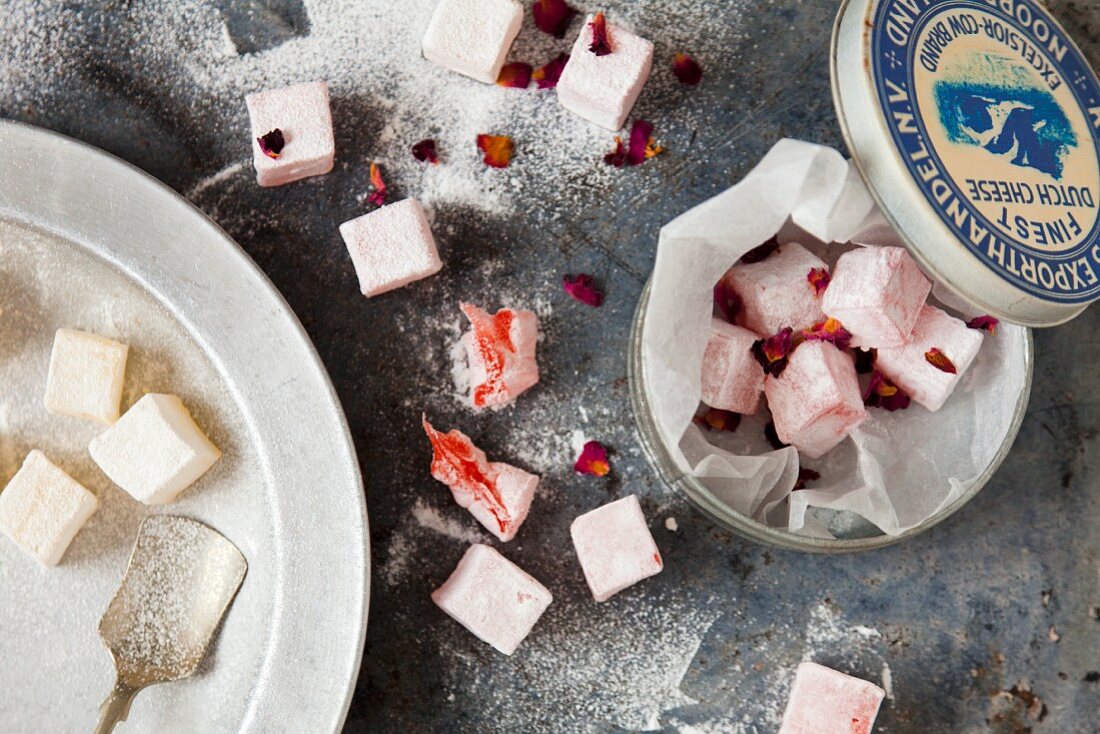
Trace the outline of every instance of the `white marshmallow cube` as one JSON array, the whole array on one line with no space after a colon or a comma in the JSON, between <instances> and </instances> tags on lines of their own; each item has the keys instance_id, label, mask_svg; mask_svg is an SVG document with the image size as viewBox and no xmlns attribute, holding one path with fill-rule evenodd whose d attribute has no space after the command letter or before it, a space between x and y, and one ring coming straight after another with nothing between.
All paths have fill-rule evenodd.
<instances>
[{"instance_id":1,"label":"white marshmallow cube","mask_svg":"<svg viewBox=\"0 0 1100 734\"><path fill-rule=\"evenodd\" d=\"M470 546L449 579L430 596L441 609L480 639L506 655L512 655L552 601L552 595L542 584L488 545L476 544Z\"/></svg>"},{"instance_id":2,"label":"white marshmallow cube","mask_svg":"<svg viewBox=\"0 0 1100 734\"><path fill-rule=\"evenodd\" d=\"M571 536L587 582L596 602L603 602L624 589L660 572L663 568L663 560L648 527L637 496L630 495L577 517L571 525Z\"/></svg>"},{"instance_id":3,"label":"white marshmallow cube","mask_svg":"<svg viewBox=\"0 0 1100 734\"><path fill-rule=\"evenodd\" d=\"M425 58L447 69L490 84L497 81L506 56L522 24L524 8L517 0L440 0L431 18L422 43Z\"/></svg>"},{"instance_id":4,"label":"white marshmallow cube","mask_svg":"<svg viewBox=\"0 0 1100 734\"><path fill-rule=\"evenodd\" d=\"M592 23L594 16L589 14L556 86L559 100L563 106L586 120L613 131L621 129L651 73L654 48L652 42L611 23L607 24L611 53L599 57L589 50L593 40Z\"/></svg>"},{"instance_id":5,"label":"white marshmallow cube","mask_svg":"<svg viewBox=\"0 0 1100 734\"><path fill-rule=\"evenodd\" d=\"M94 334L70 329L60 329L56 332L49 366L44 401L45 408L51 413L82 418L108 424L118 419L128 352L128 345Z\"/></svg>"},{"instance_id":6,"label":"white marshmallow cube","mask_svg":"<svg viewBox=\"0 0 1100 734\"><path fill-rule=\"evenodd\" d=\"M419 202L412 198L384 206L340 225L339 230L351 256L363 296L372 297L433 275L441 270L442 264L428 221Z\"/></svg>"},{"instance_id":7,"label":"white marshmallow cube","mask_svg":"<svg viewBox=\"0 0 1100 734\"><path fill-rule=\"evenodd\" d=\"M207 471L222 454L196 424L181 400L175 395L147 394L138 401L110 428L91 442L89 448L92 458L112 481L139 501L151 505L168 504Z\"/></svg>"},{"instance_id":8,"label":"white marshmallow cube","mask_svg":"<svg viewBox=\"0 0 1100 734\"><path fill-rule=\"evenodd\" d=\"M31 450L19 470L0 494L0 530L25 551L49 567L58 564L76 534L96 510L98 505L97 497L51 462L39 450Z\"/></svg>"},{"instance_id":9,"label":"white marshmallow cube","mask_svg":"<svg viewBox=\"0 0 1100 734\"><path fill-rule=\"evenodd\" d=\"M325 80L299 84L247 95L246 104L250 115L253 157L259 185L265 187L278 186L304 178L327 173L332 170L334 162L334 138L328 88ZM258 139L276 129L281 130L286 144L275 159L263 152Z\"/></svg>"},{"instance_id":10,"label":"white marshmallow cube","mask_svg":"<svg viewBox=\"0 0 1100 734\"><path fill-rule=\"evenodd\" d=\"M804 662L799 665L779 734L870 734L885 692L881 687L812 662Z\"/></svg>"}]
</instances>

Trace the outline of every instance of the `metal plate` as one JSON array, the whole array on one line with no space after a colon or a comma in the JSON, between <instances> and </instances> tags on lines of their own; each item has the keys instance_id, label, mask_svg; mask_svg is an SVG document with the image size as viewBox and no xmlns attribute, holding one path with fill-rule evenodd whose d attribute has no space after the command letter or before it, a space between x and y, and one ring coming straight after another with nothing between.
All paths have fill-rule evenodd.
<instances>
[{"instance_id":1,"label":"metal plate","mask_svg":"<svg viewBox=\"0 0 1100 734\"><path fill-rule=\"evenodd\" d=\"M0 330L22 330L0 367L24 388L18 397L10 381L0 389L4 434L0 442L0 481L10 477L33 441L59 457L60 465L99 494L101 509L75 540L61 566L46 570L0 537L0 661L0 684L7 732L91 730L98 703L112 686L110 658L95 640L96 623L121 576L139 519L162 508L145 508L108 483L87 456L85 446L64 439L102 430L47 415L40 408L41 363L54 329L66 320L88 329L103 323L133 338L124 408L136 399L135 390L179 391L226 456L169 510L198 518L225 533L248 557L250 571L203 672L196 679L154 687L138 697L125 731L338 731L345 719L362 654L369 594L369 546L363 486L345 418L323 366L295 316L259 269L218 227L170 189L131 166L86 145L27 125L0 122L0 274L5 300ZM23 435L9 424L9 402L21 400L17 413L48 428ZM21 260L42 282L33 284L12 277Z\"/></svg>"}]
</instances>

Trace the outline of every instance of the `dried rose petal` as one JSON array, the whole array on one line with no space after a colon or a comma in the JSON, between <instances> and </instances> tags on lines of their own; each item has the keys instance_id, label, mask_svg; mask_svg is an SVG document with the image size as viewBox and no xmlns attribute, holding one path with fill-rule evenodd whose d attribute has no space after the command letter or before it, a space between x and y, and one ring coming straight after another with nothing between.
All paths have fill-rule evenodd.
<instances>
[{"instance_id":1,"label":"dried rose petal","mask_svg":"<svg viewBox=\"0 0 1100 734\"><path fill-rule=\"evenodd\" d=\"M617 168L625 165L627 160L627 151L620 136L616 136L615 141L616 149L604 155L604 162Z\"/></svg>"},{"instance_id":2,"label":"dried rose petal","mask_svg":"<svg viewBox=\"0 0 1100 734\"><path fill-rule=\"evenodd\" d=\"M743 303L739 295L729 287L724 278L714 287L714 303L725 320L732 324L743 307Z\"/></svg>"},{"instance_id":3,"label":"dried rose petal","mask_svg":"<svg viewBox=\"0 0 1100 734\"><path fill-rule=\"evenodd\" d=\"M802 338L808 341L825 341L833 343L837 348L843 350L848 348L851 344L852 336L837 319L830 317L823 322L816 324L811 328L802 331Z\"/></svg>"},{"instance_id":4,"label":"dried rose petal","mask_svg":"<svg viewBox=\"0 0 1100 734\"><path fill-rule=\"evenodd\" d=\"M569 60L569 54L561 53L558 56L543 66L534 70L532 77L536 82L538 89L547 89L556 87L562 73Z\"/></svg>"},{"instance_id":5,"label":"dried rose petal","mask_svg":"<svg viewBox=\"0 0 1100 734\"><path fill-rule=\"evenodd\" d=\"M751 264L763 261L777 250L779 246L778 241L776 237L772 237L771 239L759 246L750 250L743 255L739 261L743 264Z\"/></svg>"},{"instance_id":6,"label":"dried rose petal","mask_svg":"<svg viewBox=\"0 0 1100 734\"><path fill-rule=\"evenodd\" d=\"M733 412L714 408L709 408L705 414L697 415L692 419L696 424L708 429L718 431L735 432L739 425L741 420L741 415Z\"/></svg>"},{"instance_id":7,"label":"dried rose petal","mask_svg":"<svg viewBox=\"0 0 1100 734\"><path fill-rule=\"evenodd\" d=\"M277 159L285 146L285 138L280 128L276 128L257 138L257 140L262 152L267 156L273 159Z\"/></svg>"},{"instance_id":8,"label":"dried rose petal","mask_svg":"<svg viewBox=\"0 0 1100 734\"><path fill-rule=\"evenodd\" d=\"M698 63L692 58L686 54L682 53L676 53L673 62L673 70L675 75L679 81L685 84L695 86L701 81L702 73L702 69Z\"/></svg>"},{"instance_id":9,"label":"dried rose petal","mask_svg":"<svg viewBox=\"0 0 1100 734\"><path fill-rule=\"evenodd\" d=\"M600 477L606 476L610 471L610 467L607 448L597 441L587 441L574 465L574 472Z\"/></svg>"},{"instance_id":10,"label":"dried rose petal","mask_svg":"<svg viewBox=\"0 0 1100 734\"><path fill-rule=\"evenodd\" d=\"M370 180L374 190L368 197L369 201L379 206L385 205L387 194L387 187L381 175L380 170L376 164L372 162L370 165Z\"/></svg>"},{"instance_id":11,"label":"dried rose petal","mask_svg":"<svg viewBox=\"0 0 1100 734\"><path fill-rule=\"evenodd\" d=\"M604 56L612 53L612 49L608 33L606 18L602 12L597 12L592 21L589 25L592 29L592 42L589 47L589 51L598 56Z\"/></svg>"},{"instance_id":12,"label":"dried rose petal","mask_svg":"<svg viewBox=\"0 0 1100 734\"><path fill-rule=\"evenodd\" d=\"M484 154L484 162L488 165L495 168L504 168L508 166L514 151L514 143L510 137L497 135L479 134L477 138L477 146Z\"/></svg>"},{"instance_id":13,"label":"dried rose petal","mask_svg":"<svg viewBox=\"0 0 1100 734\"><path fill-rule=\"evenodd\" d=\"M509 88L513 88L526 89L530 83L532 75L532 66L524 62L513 62L503 66L497 80L497 85Z\"/></svg>"},{"instance_id":14,"label":"dried rose petal","mask_svg":"<svg viewBox=\"0 0 1100 734\"><path fill-rule=\"evenodd\" d=\"M644 120L638 119L633 122L630 134L627 162L630 165L638 165L643 162L648 157L646 153L647 147L651 140L653 125Z\"/></svg>"},{"instance_id":15,"label":"dried rose petal","mask_svg":"<svg viewBox=\"0 0 1100 734\"><path fill-rule=\"evenodd\" d=\"M793 330L789 326L769 338L755 342L752 350L754 355L766 373L777 378L787 366L787 359L794 348L793 337Z\"/></svg>"},{"instance_id":16,"label":"dried rose petal","mask_svg":"<svg viewBox=\"0 0 1100 734\"><path fill-rule=\"evenodd\" d=\"M564 275L562 281L563 289L573 298L592 307L598 307L602 305L604 295L595 286L592 276L583 273L576 275Z\"/></svg>"},{"instance_id":17,"label":"dried rose petal","mask_svg":"<svg viewBox=\"0 0 1100 734\"><path fill-rule=\"evenodd\" d=\"M987 315L983 315L975 318L967 322L967 326L973 329L984 330L991 334L995 334L999 321L997 318Z\"/></svg>"},{"instance_id":18,"label":"dried rose petal","mask_svg":"<svg viewBox=\"0 0 1100 734\"><path fill-rule=\"evenodd\" d=\"M887 378L879 371L875 369L863 397L864 404L870 407L880 407L890 412L908 408L910 404L910 397Z\"/></svg>"},{"instance_id":19,"label":"dried rose petal","mask_svg":"<svg viewBox=\"0 0 1100 734\"><path fill-rule=\"evenodd\" d=\"M647 159L655 157L664 152L664 147L655 142L651 136L647 141L644 151L644 158Z\"/></svg>"},{"instance_id":20,"label":"dried rose petal","mask_svg":"<svg viewBox=\"0 0 1100 734\"><path fill-rule=\"evenodd\" d=\"M873 349L867 350L860 349L855 351L855 367L858 374L870 374L874 367L874 362L877 355L877 350Z\"/></svg>"},{"instance_id":21,"label":"dried rose petal","mask_svg":"<svg viewBox=\"0 0 1100 734\"><path fill-rule=\"evenodd\" d=\"M925 355L926 360L933 366L946 373L953 374L957 374L957 369L953 363L942 350L933 346Z\"/></svg>"},{"instance_id":22,"label":"dried rose petal","mask_svg":"<svg viewBox=\"0 0 1100 734\"><path fill-rule=\"evenodd\" d=\"M806 488L807 483L819 480L821 478L821 474L814 470L804 467L800 467L797 479L792 491L798 491Z\"/></svg>"},{"instance_id":23,"label":"dried rose petal","mask_svg":"<svg viewBox=\"0 0 1100 734\"><path fill-rule=\"evenodd\" d=\"M564 37L570 21L579 12L570 6L563 0L536 0L532 8L535 24L542 31L560 39Z\"/></svg>"},{"instance_id":24,"label":"dried rose petal","mask_svg":"<svg viewBox=\"0 0 1100 734\"><path fill-rule=\"evenodd\" d=\"M826 268L813 268L808 272L807 279L817 296L821 296L830 284L831 280L830 274Z\"/></svg>"},{"instance_id":25,"label":"dried rose petal","mask_svg":"<svg viewBox=\"0 0 1100 734\"><path fill-rule=\"evenodd\" d=\"M435 139L426 139L417 143L412 146L412 153L416 160L433 164L437 164L439 162Z\"/></svg>"},{"instance_id":26,"label":"dried rose petal","mask_svg":"<svg viewBox=\"0 0 1100 734\"><path fill-rule=\"evenodd\" d=\"M764 434L766 439L773 449L777 450L785 448L789 446L780 440L778 436L774 421L770 421L765 425Z\"/></svg>"}]
</instances>

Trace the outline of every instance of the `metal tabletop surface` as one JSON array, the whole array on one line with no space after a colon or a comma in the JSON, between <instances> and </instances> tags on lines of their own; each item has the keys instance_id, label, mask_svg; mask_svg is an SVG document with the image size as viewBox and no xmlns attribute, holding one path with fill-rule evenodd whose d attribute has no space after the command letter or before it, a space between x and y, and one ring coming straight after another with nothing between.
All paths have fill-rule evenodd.
<instances>
[{"instance_id":1,"label":"metal tabletop surface","mask_svg":"<svg viewBox=\"0 0 1100 734\"><path fill-rule=\"evenodd\" d=\"M698 89L651 81L638 110L656 125L666 153L619 176L562 176L519 168L523 200L544 215L436 206L435 224L447 266L438 277L373 300L360 297L337 224L360 213L373 141L385 127L386 107L334 88L338 167L327 177L274 190L260 189L253 180L243 92L271 84L271 74L239 78L234 94L185 69L206 63L262 70L267 54L319 31L316 16L335 2L189 0L158 9L131 2L63 3L9 0L0 11L0 116L40 125L92 143L141 167L187 196L233 236L282 291L315 343L343 401L365 474L375 570L364 662L345 732L775 732L795 664L807 657L883 684L888 690L876 732L1041 732L1100 733L1100 460L1097 456L1100 310L1093 308L1067 326L1036 333L1037 368L1032 403L1015 448L996 478L971 504L939 527L899 546L859 556L819 557L768 549L717 529L659 483L639 451L626 388L627 341L633 310L652 264L659 226L735 182L783 135L843 147L829 91L828 44L835 4L805 0L617 0L601 3L610 15L627 12L656 44L660 66L679 50L698 53L706 74ZM514 657L501 656L447 619L429 600L473 538L489 539L428 474L430 451L419 424L423 409L440 428L461 427L491 455L542 472L542 490L520 535L503 552L551 588L556 601ZM452 399L447 354L459 297L493 303L500 293L518 294L539 305L546 338L539 351L544 381L512 411L475 416ZM627 493L639 494L666 564L664 572L599 606L591 601L567 536L572 517ZM1086 0L1053 0L1049 3L1095 64L1100 62L1100 7ZM606 481L572 475L570 441L575 430L612 446L613 473ZM595 312L568 300L558 285L562 272L591 271L607 290L607 305ZM221 24L234 58L179 61L200 52L186 42L204 23ZM712 19L703 29L672 21L688 6ZM363 27L372 44L392 43L385 29ZM597 168L602 151L583 151Z\"/></svg>"}]
</instances>

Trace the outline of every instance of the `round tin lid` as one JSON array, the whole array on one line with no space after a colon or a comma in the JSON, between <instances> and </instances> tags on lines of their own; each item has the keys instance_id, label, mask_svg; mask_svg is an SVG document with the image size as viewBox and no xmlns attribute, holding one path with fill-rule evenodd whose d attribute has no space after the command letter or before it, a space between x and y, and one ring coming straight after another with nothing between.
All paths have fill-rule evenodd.
<instances>
[{"instance_id":1,"label":"round tin lid","mask_svg":"<svg viewBox=\"0 0 1100 734\"><path fill-rule=\"evenodd\" d=\"M845 0L834 27L832 65L834 99L849 148L881 210L928 273L976 307L1007 320L1030 326L1053 326L1075 317L1100 295L1100 81L1070 37L1036 0Z\"/></svg>"}]
</instances>

